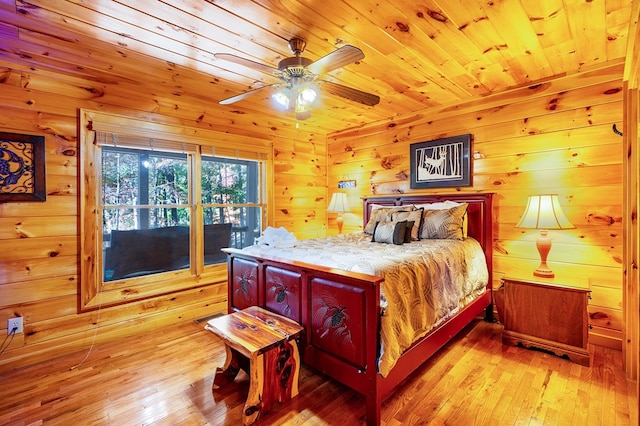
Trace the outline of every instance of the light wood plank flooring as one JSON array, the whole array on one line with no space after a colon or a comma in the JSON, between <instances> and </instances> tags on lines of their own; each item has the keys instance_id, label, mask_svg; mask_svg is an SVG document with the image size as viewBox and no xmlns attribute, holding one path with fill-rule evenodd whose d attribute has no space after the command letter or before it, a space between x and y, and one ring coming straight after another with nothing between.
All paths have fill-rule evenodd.
<instances>
[{"instance_id":1,"label":"light wood plank flooring","mask_svg":"<svg viewBox=\"0 0 640 426\"><path fill-rule=\"evenodd\" d=\"M85 361L86 351L15 371L0 374L0 425L240 425L241 411L248 388L247 376L242 373L235 383L212 394L211 388L215 367L222 365L225 355L223 343L199 324L187 322L162 330L94 347ZM592 345L593 364L590 368L538 351L501 345L502 325L476 321L469 326L398 389L384 404L382 410L384 425L621 425L634 425L638 422L635 384L625 379L620 352ZM304 366L301 370L299 396L285 404L278 404L257 424L334 425L342 426L364 424L364 398Z\"/></svg>"}]
</instances>

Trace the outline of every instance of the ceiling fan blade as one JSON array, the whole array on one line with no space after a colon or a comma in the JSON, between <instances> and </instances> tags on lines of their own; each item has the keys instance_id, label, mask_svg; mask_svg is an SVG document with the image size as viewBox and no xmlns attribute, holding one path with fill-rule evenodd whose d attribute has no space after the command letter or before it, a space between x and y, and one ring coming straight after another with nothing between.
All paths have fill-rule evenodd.
<instances>
[{"instance_id":1,"label":"ceiling fan blade","mask_svg":"<svg viewBox=\"0 0 640 426\"><path fill-rule=\"evenodd\" d=\"M253 95L262 90L268 88L270 88L277 85L278 84L273 84L271 85L263 86L256 89L250 90L246 92L227 98L219 101L219 104L225 105L234 103L238 101L242 100Z\"/></svg>"},{"instance_id":2,"label":"ceiling fan blade","mask_svg":"<svg viewBox=\"0 0 640 426\"><path fill-rule=\"evenodd\" d=\"M339 84L327 81L320 81L322 89L328 93L370 106L374 106L380 102L380 98L379 96L362 91Z\"/></svg>"},{"instance_id":3,"label":"ceiling fan blade","mask_svg":"<svg viewBox=\"0 0 640 426\"><path fill-rule=\"evenodd\" d=\"M218 53L214 54L214 58L231 62L269 74L275 75L277 77L281 77L281 72L279 69L247 59L232 54L222 53Z\"/></svg>"},{"instance_id":4,"label":"ceiling fan blade","mask_svg":"<svg viewBox=\"0 0 640 426\"><path fill-rule=\"evenodd\" d=\"M360 49L350 45L346 45L326 55L315 61L308 66L308 70L317 75L323 74L346 65L353 63L364 58L364 54Z\"/></svg>"}]
</instances>

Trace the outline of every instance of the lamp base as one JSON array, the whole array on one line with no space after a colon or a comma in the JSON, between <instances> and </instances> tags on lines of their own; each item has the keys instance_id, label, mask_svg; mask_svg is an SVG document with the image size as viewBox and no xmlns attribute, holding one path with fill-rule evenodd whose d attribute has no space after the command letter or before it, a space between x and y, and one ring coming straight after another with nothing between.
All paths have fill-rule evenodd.
<instances>
[{"instance_id":1,"label":"lamp base","mask_svg":"<svg viewBox=\"0 0 640 426\"><path fill-rule=\"evenodd\" d=\"M533 273L534 276L548 278L553 278L554 274L547 265L547 257L552 245L551 239L548 236L548 230L540 230L540 234L536 242L536 245L540 256L541 262L537 269Z\"/></svg>"},{"instance_id":2,"label":"lamp base","mask_svg":"<svg viewBox=\"0 0 640 426\"><path fill-rule=\"evenodd\" d=\"M554 272L547 268L545 269L540 267L535 270L534 269L533 275L538 277L549 278L554 278L555 275Z\"/></svg>"}]
</instances>

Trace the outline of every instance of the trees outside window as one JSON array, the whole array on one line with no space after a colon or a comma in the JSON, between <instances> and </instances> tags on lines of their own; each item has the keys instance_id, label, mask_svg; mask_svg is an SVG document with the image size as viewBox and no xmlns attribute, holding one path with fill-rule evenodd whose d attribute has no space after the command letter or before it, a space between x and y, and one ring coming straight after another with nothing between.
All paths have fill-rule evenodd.
<instances>
[{"instance_id":1,"label":"trees outside window","mask_svg":"<svg viewBox=\"0 0 640 426\"><path fill-rule=\"evenodd\" d=\"M192 163L188 154L122 148L102 147L101 193L103 226L103 273L104 281L132 278L163 272L192 268L195 260L201 258L196 251L203 250L204 265L223 263L227 259L221 249L225 247L241 248L260 233L261 206L259 202L259 164L255 161L230 159L202 156ZM200 193L202 209L196 209L191 196L195 185L200 185L196 193ZM197 243L196 227L202 235L202 249ZM202 218L193 221L192 214L202 211ZM200 170L195 170L193 164L200 164ZM200 182L196 181L195 176L201 176Z\"/></svg>"}]
</instances>

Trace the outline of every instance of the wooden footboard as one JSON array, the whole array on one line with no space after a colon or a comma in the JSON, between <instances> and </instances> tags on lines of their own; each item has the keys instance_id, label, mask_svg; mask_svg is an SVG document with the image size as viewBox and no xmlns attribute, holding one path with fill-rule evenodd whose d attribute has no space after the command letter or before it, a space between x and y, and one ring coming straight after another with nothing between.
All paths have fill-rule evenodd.
<instances>
[{"instance_id":1,"label":"wooden footboard","mask_svg":"<svg viewBox=\"0 0 640 426\"><path fill-rule=\"evenodd\" d=\"M269 257L259 257L228 248L229 262L229 312L244 309L250 306L259 306L293 319L304 327L305 331L299 345L303 362L364 395L366 399L367 424L380 424L380 411L382 402L396 386L490 305L491 295L489 290L455 317L436 329L404 353L402 358L386 377L377 374L378 345L381 277L343 271Z\"/></svg>"},{"instance_id":2,"label":"wooden footboard","mask_svg":"<svg viewBox=\"0 0 640 426\"><path fill-rule=\"evenodd\" d=\"M299 345L303 362L364 395L366 399L367 425L380 425L381 405L390 392L427 359L482 312L491 313L492 220L491 213L491 194L456 194L450 195L374 198L364 200L365 224L372 204L399 205L440 201L446 199L469 203L468 216L468 234L479 241L484 251L489 272L489 286L483 295L460 311L457 315L435 329L406 351L388 375L384 377L377 373L380 321L380 290L383 277L356 273L273 257L253 255L236 249L225 249L228 255L228 293L229 313L252 306L259 306L290 318L302 325L305 331Z\"/></svg>"},{"instance_id":3,"label":"wooden footboard","mask_svg":"<svg viewBox=\"0 0 640 426\"><path fill-rule=\"evenodd\" d=\"M345 271L263 256L259 257L228 248L229 288L229 312L240 310L250 306L259 306L288 317L304 326L305 332L301 340L300 351L304 362L364 394L369 383L375 382L380 306L380 289L381 277Z\"/></svg>"}]
</instances>

